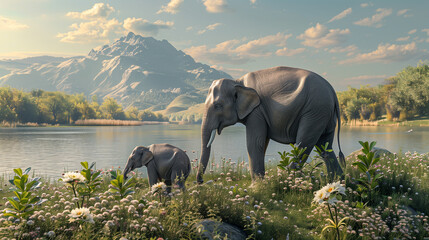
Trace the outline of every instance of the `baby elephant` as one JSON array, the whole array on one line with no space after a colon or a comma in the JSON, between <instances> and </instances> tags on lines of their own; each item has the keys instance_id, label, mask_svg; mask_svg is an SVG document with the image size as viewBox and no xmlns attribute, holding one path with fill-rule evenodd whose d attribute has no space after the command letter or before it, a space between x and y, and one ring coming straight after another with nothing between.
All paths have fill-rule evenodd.
<instances>
[{"instance_id":1,"label":"baby elephant","mask_svg":"<svg viewBox=\"0 0 429 240\"><path fill-rule=\"evenodd\" d=\"M135 147L128 159L128 161L123 174L126 179L128 173L136 168L146 166L150 185L151 186L159 182L163 179L165 184L169 186L168 191L170 188L171 184L177 180L177 185L183 190L185 187L185 182L190 172L191 168L190 160L184 151L176 147L169 144L153 144L148 147L140 146Z\"/></svg>"}]
</instances>

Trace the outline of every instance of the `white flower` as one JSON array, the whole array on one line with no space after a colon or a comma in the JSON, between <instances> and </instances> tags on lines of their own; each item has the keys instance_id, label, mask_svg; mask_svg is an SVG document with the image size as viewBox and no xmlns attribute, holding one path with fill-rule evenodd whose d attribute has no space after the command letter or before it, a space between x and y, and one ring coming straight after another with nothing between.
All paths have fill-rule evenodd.
<instances>
[{"instance_id":1,"label":"white flower","mask_svg":"<svg viewBox=\"0 0 429 240\"><path fill-rule=\"evenodd\" d=\"M86 180L86 179L81 173L75 172L66 172L61 179L62 181L66 183L77 182L85 182Z\"/></svg>"},{"instance_id":2,"label":"white flower","mask_svg":"<svg viewBox=\"0 0 429 240\"><path fill-rule=\"evenodd\" d=\"M315 196L313 200L313 202L320 204L323 204L325 201L329 200L330 196L330 193L326 191L325 187L315 192Z\"/></svg>"},{"instance_id":3,"label":"white flower","mask_svg":"<svg viewBox=\"0 0 429 240\"><path fill-rule=\"evenodd\" d=\"M152 192L154 193L160 190L164 190L163 191L167 189L167 187L165 183L163 182L159 182L161 183L154 184L151 188Z\"/></svg>"},{"instance_id":4,"label":"white flower","mask_svg":"<svg viewBox=\"0 0 429 240\"><path fill-rule=\"evenodd\" d=\"M345 187L339 183L341 182L339 180L338 182L332 183L329 184L322 188L323 189L327 192L331 194L335 193L339 193L345 195Z\"/></svg>"},{"instance_id":5,"label":"white flower","mask_svg":"<svg viewBox=\"0 0 429 240\"><path fill-rule=\"evenodd\" d=\"M334 206L337 201L338 203L338 199L336 198L337 194L341 194L346 195L345 192L345 187L338 181L339 182L331 183L327 184L326 186L315 192L315 196L314 197L313 202L320 204L324 204L327 203Z\"/></svg>"},{"instance_id":6,"label":"white flower","mask_svg":"<svg viewBox=\"0 0 429 240\"><path fill-rule=\"evenodd\" d=\"M69 221L72 222L79 220L82 220L86 222L94 223L93 216L88 208L83 207L81 208L77 208L71 211L70 216L69 214L70 218Z\"/></svg>"},{"instance_id":7,"label":"white flower","mask_svg":"<svg viewBox=\"0 0 429 240\"><path fill-rule=\"evenodd\" d=\"M53 231L49 231L47 234L47 236L51 238L55 237L55 232Z\"/></svg>"}]
</instances>

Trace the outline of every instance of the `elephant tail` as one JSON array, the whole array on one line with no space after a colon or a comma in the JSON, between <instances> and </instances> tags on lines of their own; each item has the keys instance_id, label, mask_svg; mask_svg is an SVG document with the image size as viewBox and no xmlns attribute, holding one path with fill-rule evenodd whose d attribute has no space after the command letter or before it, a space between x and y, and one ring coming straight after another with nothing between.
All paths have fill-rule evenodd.
<instances>
[{"instance_id":1,"label":"elephant tail","mask_svg":"<svg viewBox=\"0 0 429 240\"><path fill-rule=\"evenodd\" d=\"M337 138L338 142L339 152L339 157L340 163L344 169L346 168L346 164L345 157L341 149L340 142L340 132L341 124L340 111L338 99L334 90L335 100L335 106L336 116L338 120Z\"/></svg>"}]
</instances>

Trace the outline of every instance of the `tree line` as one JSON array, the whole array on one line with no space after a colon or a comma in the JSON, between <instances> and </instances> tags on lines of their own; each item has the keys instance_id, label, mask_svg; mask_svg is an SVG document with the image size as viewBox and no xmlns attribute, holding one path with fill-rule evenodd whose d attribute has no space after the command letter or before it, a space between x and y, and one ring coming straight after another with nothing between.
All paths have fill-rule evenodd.
<instances>
[{"instance_id":1,"label":"tree line","mask_svg":"<svg viewBox=\"0 0 429 240\"><path fill-rule=\"evenodd\" d=\"M114 99L109 97L105 98L100 104L96 95L92 96L90 100L82 94L76 94L72 95L59 92L51 92L40 90L34 90L30 92L26 92L8 87L4 87L0 89L0 122L39 123L62 124L71 124L77 120L82 119L106 119L129 120L152 121L168 121L168 119L161 114L152 112L148 110L139 111L136 107L131 106L124 110L122 106Z\"/></svg>"},{"instance_id":2,"label":"tree line","mask_svg":"<svg viewBox=\"0 0 429 240\"><path fill-rule=\"evenodd\" d=\"M201 123L202 114L197 113L183 116L172 114L169 119L161 114L146 110L139 110L133 106L129 107L125 110L115 99L107 97L100 104L96 95L89 99L81 93L72 95L59 92L51 92L40 90L35 90L27 92L3 86L0 90L0 122L40 123L61 124L70 124L80 119L107 119L153 121L182 121L192 123ZM357 88L350 88L346 91L337 93L340 107L342 122L349 122L360 120L376 121L385 115L387 120L393 121L397 120L402 121L411 119L417 116L429 116L429 65L420 63L417 67L407 67L392 77L385 80L385 84L376 87L364 86Z\"/></svg>"},{"instance_id":3,"label":"tree line","mask_svg":"<svg viewBox=\"0 0 429 240\"><path fill-rule=\"evenodd\" d=\"M348 91L338 92L337 94L340 106L341 115L342 121L349 122L359 120L363 120L376 121L386 114L386 119L390 121L403 121L412 119L416 117L429 116L429 65L420 63L417 67L407 67L392 77L385 80L385 84L376 87L362 86L358 89L349 87Z\"/></svg>"}]
</instances>

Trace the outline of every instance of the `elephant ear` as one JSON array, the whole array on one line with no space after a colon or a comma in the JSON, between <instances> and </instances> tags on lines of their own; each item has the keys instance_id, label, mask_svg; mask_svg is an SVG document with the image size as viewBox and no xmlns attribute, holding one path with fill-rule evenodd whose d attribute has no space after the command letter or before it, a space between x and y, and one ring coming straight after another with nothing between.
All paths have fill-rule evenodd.
<instances>
[{"instance_id":1,"label":"elephant ear","mask_svg":"<svg viewBox=\"0 0 429 240\"><path fill-rule=\"evenodd\" d=\"M238 115L239 119L242 119L252 112L253 109L257 107L260 103L260 99L258 94L257 93L254 89L238 85L236 87L235 85L236 93L236 108Z\"/></svg>"},{"instance_id":2,"label":"elephant ear","mask_svg":"<svg viewBox=\"0 0 429 240\"><path fill-rule=\"evenodd\" d=\"M154 156L152 152L150 150L146 149L143 153L141 157L141 161L143 166L146 166L152 159L153 161Z\"/></svg>"}]
</instances>

